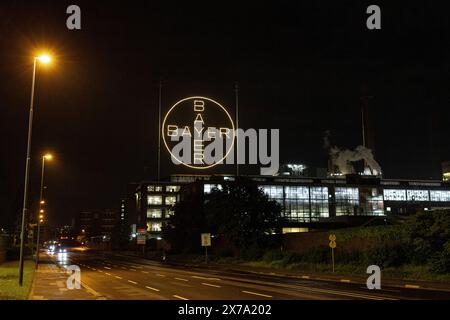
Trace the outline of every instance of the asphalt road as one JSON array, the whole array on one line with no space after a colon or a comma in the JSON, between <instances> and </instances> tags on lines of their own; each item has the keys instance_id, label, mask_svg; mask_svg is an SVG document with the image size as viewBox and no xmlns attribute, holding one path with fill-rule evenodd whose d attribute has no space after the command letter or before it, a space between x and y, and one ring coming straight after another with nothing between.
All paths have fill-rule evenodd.
<instances>
[{"instance_id":1,"label":"asphalt road","mask_svg":"<svg viewBox=\"0 0 450 320\"><path fill-rule=\"evenodd\" d=\"M81 277L82 285L99 299L116 300L286 300L346 300L350 299L367 300L429 299L450 299L450 292L416 289L412 288L384 287L380 290L369 290L360 284L321 281L306 279L294 279L280 276L262 275L241 271L233 271L173 266L132 257L98 253L87 251L83 252L69 252L63 256L55 255L50 257L54 262L62 266L77 265L81 268Z\"/></svg>"}]
</instances>

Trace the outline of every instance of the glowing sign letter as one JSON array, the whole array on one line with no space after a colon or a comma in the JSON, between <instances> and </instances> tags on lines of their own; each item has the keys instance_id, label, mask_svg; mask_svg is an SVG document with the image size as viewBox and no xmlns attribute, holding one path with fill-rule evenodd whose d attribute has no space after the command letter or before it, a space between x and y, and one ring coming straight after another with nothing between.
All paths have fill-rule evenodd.
<instances>
[{"instance_id":1,"label":"glowing sign letter","mask_svg":"<svg viewBox=\"0 0 450 320\"><path fill-rule=\"evenodd\" d=\"M201 100L194 100L194 111L197 112L204 112L205 110L205 102Z\"/></svg>"}]
</instances>

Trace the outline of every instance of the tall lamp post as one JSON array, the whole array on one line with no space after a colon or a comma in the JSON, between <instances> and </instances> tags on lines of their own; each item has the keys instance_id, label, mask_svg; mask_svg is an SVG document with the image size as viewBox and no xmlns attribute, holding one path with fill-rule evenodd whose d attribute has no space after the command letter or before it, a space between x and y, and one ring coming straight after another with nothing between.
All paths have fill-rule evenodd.
<instances>
[{"instance_id":1,"label":"tall lamp post","mask_svg":"<svg viewBox=\"0 0 450 320\"><path fill-rule=\"evenodd\" d=\"M36 268L38 267L39 261L40 236L40 226L43 221L44 217L44 210L43 208L45 203L43 195L44 183L45 161L45 160L49 160L53 159L51 154L47 154L42 157L41 183L40 186L40 191L39 210L37 222L37 230L36 251Z\"/></svg>"},{"instance_id":2,"label":"tall lamp post","mask_svg":"<svg viewBox=\"0 0 450 320\"><path fill-rule=\"evenodd\" d=\"M37 61L46 64L50 63L51 59L48 55L42 55L40 56L34 57L33 68L31 95L29 115L28 131L27 150L26 162L25 171L24 188L23 205L21 226L20 241L20 251L19 274L19 285L22 286L23 284L24 255L25 224L26 216L28 210L27 205L29 178L30 159L31 147L32 131L33 119L34 97L35 85L36 71Z\"/></svg>"}]
</instances>

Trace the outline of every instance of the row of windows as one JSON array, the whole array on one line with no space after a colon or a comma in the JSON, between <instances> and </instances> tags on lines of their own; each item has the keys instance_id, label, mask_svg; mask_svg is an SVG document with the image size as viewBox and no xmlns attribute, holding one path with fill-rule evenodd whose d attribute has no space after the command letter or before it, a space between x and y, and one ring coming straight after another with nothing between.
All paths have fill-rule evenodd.
<instances>
[{"instance_id":1,"label":"row of windows","mask_svg":"<svg viewBox=\"0 0 450 320\"><path fill-rule=\"evenodd\" d=\"M163 203L163 196L159 195L149 195L147 198L147 204L150 205L162 205ZM165 198L164 196L164 201L165 205L174 205L176 202L176 196L166 196Z\"/></svg>"},{"instance_id":2,"label":"row of windows","mask_svg":"<svg viewBox=\"0 0 450 320\"><path fill-rule=\"evenodd\" d=\"M384 200L391 201L418 201L422 202L422 201L445 202L450 202L450 191L438 190L412 190L390 189L384 189Z\"/></svg>"},{"instance_id":3,"label":"row of windows","mask_svg":"<svg viewBox=\"0 0 450 320\"><path fill-rule=\"evenodd\" d=\"M154 185L151 185L147 186L147 191L150 192L163 192L164 187L162 186ZM165 191L168 192L175 193L180 191L180 186L165 186Z\"/></svg>"}]
</instances>

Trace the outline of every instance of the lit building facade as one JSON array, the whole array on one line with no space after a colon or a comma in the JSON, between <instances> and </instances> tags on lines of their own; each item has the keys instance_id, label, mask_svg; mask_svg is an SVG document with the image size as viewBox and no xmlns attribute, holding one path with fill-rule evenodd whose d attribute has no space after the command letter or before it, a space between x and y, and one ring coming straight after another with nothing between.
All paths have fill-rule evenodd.
<instances>
[{"instance_id":1,"label":"lit building facade","mask_svg":"<svg viewBox=\"0 0 450 320\"><path fill-rule=\"evenodd\" d=\"M269 198L278 202L282 208L282 214L287 220L284 232L297 232L323 228L343 227L363 224L370 220L378 219L383 221L392 216L411 214L421 210L430 210L444 208L450 208L450 184L440 181L392 180L361 176L348 176L344 178L304 178L280 176L245 176L258 183L257 184ZM147 228L148 238L161 238L161 229L173 213L173 205L181 199L185 190L196 190L204 195L210 193L213 188L219 188L230 181L234 180L234 176L182 175L172 175L169 182L143 182L138 185L135 193L137 224L138 228Z\"/></svg>"},{"instance_id":2,"label":"lit building facade","mask_svg":"<svg viewBox=\"0 0 450 320\"><path fill-rule=\"evenodd\" d=\"M450 180L450 161L447 161L442 163L442 178L444 182L449 182Z\"/></svg>"}]
</instances>

